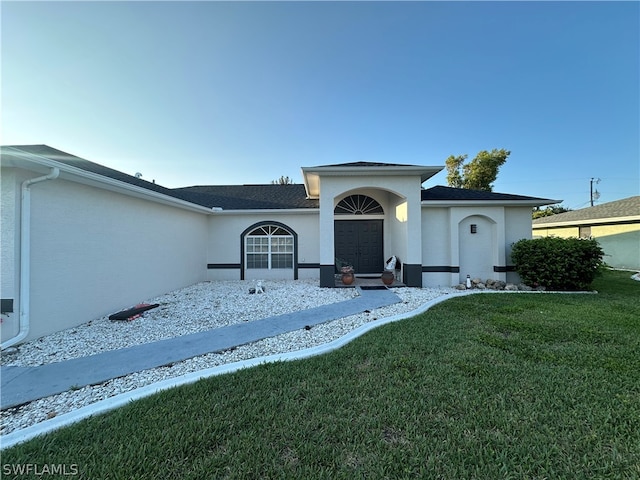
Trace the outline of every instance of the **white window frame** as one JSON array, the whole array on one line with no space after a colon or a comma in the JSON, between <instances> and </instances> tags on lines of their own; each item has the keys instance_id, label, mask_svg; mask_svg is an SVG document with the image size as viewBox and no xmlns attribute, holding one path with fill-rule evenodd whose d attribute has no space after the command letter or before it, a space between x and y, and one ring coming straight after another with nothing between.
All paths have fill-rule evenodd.
<instances>
[{"instance_id":1,"label":"white window frame","mask_svg":"<svg viewBox=\"0 0 640 480\"><path fill-rule=\"evenodd\" d=\"M247 270L294 270L294 259L295 251L293 234L282 227L277 225L268 224L257 227L245 236L245 265ZM267 267L260 267L250 266L255 262L248 262L251 255L267 255ZM290 258L289 265L284 267L274 266L274 255L288 255ZM260 239L260 242L254 243L254 239ZM256 246L261 248L254 252ZM260 232L258 235L254 232ZM286 234L281 233L286 231Z\"/></svg>"}]
</instances>

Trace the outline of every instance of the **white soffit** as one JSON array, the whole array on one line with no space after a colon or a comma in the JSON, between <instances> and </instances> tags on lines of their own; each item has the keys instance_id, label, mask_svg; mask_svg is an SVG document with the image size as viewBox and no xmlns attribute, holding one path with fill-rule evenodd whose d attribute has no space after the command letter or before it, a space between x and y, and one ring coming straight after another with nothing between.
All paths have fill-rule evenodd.
<instances>
[{"instance_id":1,"label":"white soffit","mask_svg":"<svg viewBox=\"0 0 640 480\"><path fill-rule=\"evenodd\" d=\"M359 165L355 166L347 165L335 165L311 167L302 167L305 189L309 198L319 198L319 192L320 177L345 177L352 176L356 177L377 176L420 176L421 184L444 169L444 166L427 166L405 165L373 165L369 166Z\"/></svg>"}]
</instances>

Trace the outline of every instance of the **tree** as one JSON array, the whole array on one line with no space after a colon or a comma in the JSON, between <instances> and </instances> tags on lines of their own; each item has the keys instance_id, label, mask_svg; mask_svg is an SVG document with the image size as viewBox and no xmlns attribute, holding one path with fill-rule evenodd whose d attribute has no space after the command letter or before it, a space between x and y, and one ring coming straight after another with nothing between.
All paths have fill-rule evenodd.
<instances>
[{"instance_id":1,"label":"tree","mask_svg":"<svg viewBox=\"0 0 640 480\"><path fill-rule=\"evenodd\" d=\"M535 207L532 213L532 219L535 219L548 216L571 211L571 209L566 208L559 205L551 205L553 206L548 206L543 209L539 207Z\"/></svg>"},{"instance_id":2,"label":"tree","mask_svg":"<svg viewBox=\"0 0 640 480\"><path fill-rule=\"evenodd\" d=\"M294 184L293 180L290 177L286 176L281 176L280 178L276 180L272 180L271 184L285 185Z\"/></svg>"},{"instance_id":3,"label":"tree","mask_svg":"<svg viewBox=\"0 0 640 480\"><path fill-rule=\"evenodd\" d=\"M485 150L479 152L471 162L464 163L467 158L467 154L456 156L451 155L445 162L448 174L447 179L449 186L460 188L489 191L493 189L493 183L497 177L499 169L506 161L511 152L504 149L494 149L489 152Z\"/></svg>"}]
</instances>

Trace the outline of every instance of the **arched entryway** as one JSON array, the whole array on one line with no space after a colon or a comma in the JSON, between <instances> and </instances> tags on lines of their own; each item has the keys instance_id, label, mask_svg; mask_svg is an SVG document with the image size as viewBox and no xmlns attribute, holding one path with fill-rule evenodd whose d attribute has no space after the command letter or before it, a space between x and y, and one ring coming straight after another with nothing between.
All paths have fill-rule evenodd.
<instances>
[{"instance_id":1,"label":"arched entryway","mask_svg":"<svg viewBox=\"0 0 640 480\"><path fill-rule=\"evenodd\" d=\"M336 206L334 210L334 250L336 259L351 264L357 274L381 273L384 266L384 210L378 201L369 196L360 194L353 194L342 199Z\"/></svg>"}]
</instances>

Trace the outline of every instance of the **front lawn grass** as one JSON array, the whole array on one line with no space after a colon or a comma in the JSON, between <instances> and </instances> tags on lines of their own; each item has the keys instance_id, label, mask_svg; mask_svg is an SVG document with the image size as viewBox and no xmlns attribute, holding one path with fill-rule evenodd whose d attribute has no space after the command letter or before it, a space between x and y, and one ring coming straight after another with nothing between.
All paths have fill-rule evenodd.
<instances>
[{"instance_id":1,"label":"front lawn grass","mask_svg":"<svg viewBox=\"0 0 640 480\"><path fill-rule=\"evenodd\" d=\"M336 352L302 361L264 365L167 391L2 452L3 471L8 479L6 464L76 464L81 478L102 479L307 478L573 479L640 478L640 282L632 281L628 272L607 272L593 284L600 294L485 294L451 299L412 319L378 328Z\"/></svg>"}]
</instances>

